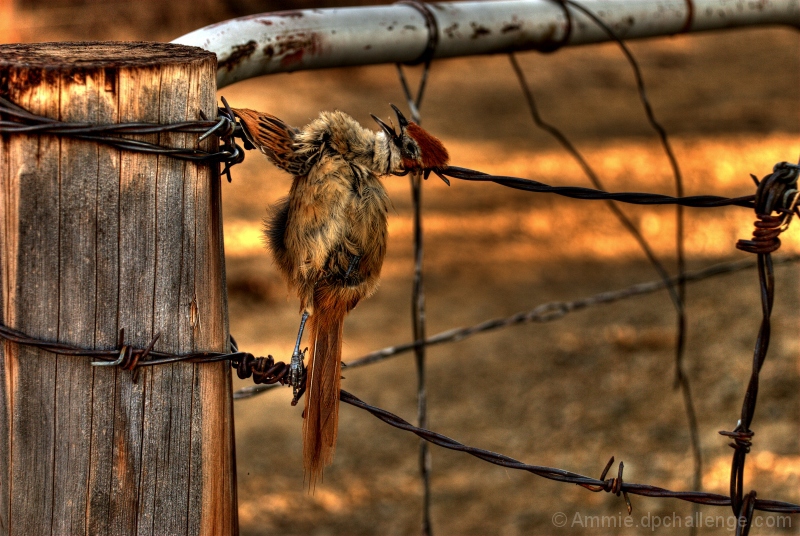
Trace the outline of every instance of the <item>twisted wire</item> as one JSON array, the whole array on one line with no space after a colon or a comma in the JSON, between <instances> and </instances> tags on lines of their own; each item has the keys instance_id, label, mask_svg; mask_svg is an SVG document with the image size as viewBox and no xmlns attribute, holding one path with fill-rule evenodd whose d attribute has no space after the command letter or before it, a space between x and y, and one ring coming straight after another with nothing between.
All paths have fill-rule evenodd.
<instances>
[{"instance_id":1,"label":"twisted wire","mask_svg":"<svg viewBox=\"0 0 800 536\"><path fill-rule=\"evenodd\" d=\"M681 388L687 418L694 463L693 484L694 489L700 489L702 484L702 454L698 426L689 377L684 368L683 359L685 348L687 321L685 307L685 282L679 278L677 284L667 286L669 296L676 310L677 324L675 350L675 383ZM553 136L576 161L595 187L600 190L605 189L598 175L575 146L562 131L542 118L529 85L515 55L512 53L508 56L526 100L533 120L536 126ZM633 221L627 215L614 201L607 200L606 204L622 225L632 236L662 279L669 280L669 274ZM648 118L659 133L663 135L662 140L672 163L678 197L683 195L682 180L680 172L665 133L653 116L649 106L643 81L635 59L630 54L629 59L635 67L634 71L641 100L649 111ZM683 216L682 207L678 206L676 230L676 253L679 276L685 272L683 237ZM560 5L570 14L566 3L562 0ZM624 42L619 41L621 46L625 48Z\"/></svg>"},{"instance_id":2,"label":"twisted wire","mask_svg":"<svg viewBox=\"0 0 800 536\"><path fill-rule=\"evenodd\" d=\"M676 282L678 277L674 276L667 281L657 280L636 284L622 289L604 292L576 300L551 302L539 305L533 309L516 313L507 317L490 319L471 326L450 329L433 335L423 340L413 341L376 350L343 364L349 369L355 368L379 362L411 351L420 346L428 346L461 341L471 336L526 323L544 323L557 320L571 313L580 311L594 306L613 303L626 299L659 291ZM756 268L757 262L751 258L737 261L716 264L700 270L685 272L683 279L687 282L695 282L718 276ZM269 390L273 386L247 386L236 391L233 396L238 400L253 397ZM800 262L800 253L775 259L772 264L777 265Z\"/></svg>"},{"instance_id":3,"label":"twisted wire","mask_svg":"<svg viewBox=\"0 0 800 536\"><path fill-rule=\"evenodd\" d=\"M483 182L493 182L509 188L536 193L549 193L580 200L610 200L639 205L678 205L697 208L712 208L728 206L735 206L747 208L754 208L755 196L751 195L732 198L709 195L704 195L677 197L659 194L636 192L624 192L614 193L590 188L570 186L552 186L538 181L510 176L492 175L480 171L454 166L450 166L444 169L434 170L439 174L461 180Z\"/></svg>"},{"instance_id":4,"label":"twisted wire","mask_svg":"<svg viewBox=\"0 0 800 536\"><path fill-rule=\"evenodd\" d=\"M227 104L218 110L218 118L214 120L205 119L167 124L160 124L137 122L110 124L96 124L85 122L64 122L31 113L20 106L0 96L0 134L11 135L50 135L88 141L106 145L122 150L159 155L194 162L223 163L227 165L223 173L228 174L229 167L243 161L244 151L235 143L234 138L240 136L236 120ZM170 147L144 141L127 138L122 136L159 134L168 132L198 135L197 144L213 135L219 138L222 142L220 150L212 152L195 147Z\"/></svg>"},{"instance_id":5,"label":"twisted wire","mask_svg":"<svg viewBox=\"0 0 800 536\"><path fill-rule=\"evenodd\" d=\"M736 248L757 255L758 272L762 312L762 319L754 348L751 374L743 400L740 418L732 431L722 431L718 433L734 440L729 444L734 450L731 466L729 494L731 507L734 514L743 520L742 526L737 528L737 534L748 534L751 525L754 506L757 502L755 490L744 494L744 474L747 455L750 451L754 434L750 427L755 413L759 387L759 374L768 354L771 332L771 314L773 309L775 289L774 268L771 254L780 247L779 234L787 228L793 215L797 210L798 193L797 184L800 166L784 162L774 165L773 172L759 181L754 177L757 187L754 207L757 218L752 240L738 240Z\"/></svg>"},{"instance_id":6,"label":"twisted wire","mask_svg":"<svg viewBox=\"0 0 800 536\"><path fill-rule=\"evenodd\" d=\"M370 405L346 391L340 390L340 401L366 411L386 423L396 428L410 432L431 443L446 449L463 452L495 465L528 472L550 480L575 484L594 492L604 491L617 495L621 493L648 497L671 498L704 505L723 506L731 506L731 497L713 493L690 491L676 491L649 485L624 482L622 478L623 464L620 462L617 478L604 479L614 460L612 456L599 480L594 478L557 468L527 464L505 455L487 450L465 445L447 436L414 426L400 417L387 411ZM781 501L754 499L747 505L754 510L781 513L800 514L800 505ZM630 501L626 500L627 507L631 508Z\"/></svg>"},{"instance_id":7,"label":"twisted wire","mask_svg":"<svg viewBox=\"0 0 800 536\"><path fill-rule=\"evenodd\" d=\"M754 223L754 227L753 236L751 240L740 239L736 244L736 248L743 251L756 254L762 253L763 254L775 252L780 248L781 242L778 237L782 232L783 216L763 215L762 213Z\"/></svg>"}]
</instances>

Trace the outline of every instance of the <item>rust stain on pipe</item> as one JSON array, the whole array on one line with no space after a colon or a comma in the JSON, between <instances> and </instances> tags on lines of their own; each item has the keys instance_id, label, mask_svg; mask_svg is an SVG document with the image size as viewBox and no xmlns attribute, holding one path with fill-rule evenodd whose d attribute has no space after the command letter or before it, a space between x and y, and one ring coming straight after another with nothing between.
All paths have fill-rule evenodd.
<instances>
[{"instance_id":1,"label":"rust stain on pipe","mask_svg":"<svg viewBox=\"0 0 800 536\"><path fill-rule=\"evenodd\" d=\"M472 22L470 24L473 30L471 37L473 39L477 39L484 36L491 34L491 30L482 25L478 23Z\"/></svg>"},{"instance_id":2,"label":"rust stain on pipe","mask_svg":"<svg viewBox=\"0 0 800 536\"><path fill-rule=\"evenodd\" d=\"M238 63L252 55L257 48L257 43L255 40L251 40L244 44L235 46L230 54L218 64L220 69L224 68L229 71L233 69Z\"/></svg>"},{"instance_id":3,"label":"rust stain on pipe","mask_svg":"<svg viewBox=\"0 0 800 536\"><path fill-rule=\"evenodd\" d=\"M322 39L319 33L315 32L299 32L294 34L289 34L276 36L274 43L267 45L264 49L264 53L268 58L279 57L281 66L288 67L301 63L306 54L316 55L321 51L322 45Z\"/></svg>"}]
</instances>

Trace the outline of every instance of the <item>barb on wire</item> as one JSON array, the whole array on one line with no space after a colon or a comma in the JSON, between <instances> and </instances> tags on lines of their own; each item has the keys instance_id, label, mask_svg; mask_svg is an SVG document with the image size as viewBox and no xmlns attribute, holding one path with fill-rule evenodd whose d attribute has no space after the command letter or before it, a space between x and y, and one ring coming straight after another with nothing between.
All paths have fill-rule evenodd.
<instances>
[{"instance_id":1,"label":"barb on wire","mask_svg":"<svg viewBox=\"0 0 800 536\"><path fill-rule=\"evenodd\" d=\"M153 349L160 336L160 332L156 333L146 348L138 349L124 343L125 329L120 329L117 348L107 349L88 349L69 344L39 339L0 323L0 338L16 344L38 348L57 355L77 356L91 358L93 366L117 366L126 370L134 370L144 367L180 362L203 363L230 361L233 367L237 368L238 376L243 379L252 377L255 384L286 384L287 365L281 362L275 362L273 357L254 357L251 353L239 351L232 336L229 342L231 352L199 352L181 355L158 351Z\"/></svg>"},{"instance_id":2,"label":"barb on wire","mask_svg":"<svg viewBox=\"0 0 800 536\"><path fill-rule=\"evenodd\" d=\"M589 200L610 200L639 205L678 205L699 208L712 208L728 206L737 206L747 208L754 208L754 195L729 198L720 196L706 195L679 197L657 194L637 192L626 192L614 193L590 188L570 186L553 186L537 181L517 177L493 175L471 169L453 166L435 171L448 177L469 181L492 182L515 189L537 193L550 193L574 199Z\"/></svg>"},{"instance_id":3,"label":"barb on wire","mask_svg":"<svg viewBox=\"0 0 800 536\"><path fill-rule=\"evenodd\" d=\"M683 366L683 356L685 348L685 335L687 322L685 308L685 282L679 278L676 284L668 284L667 291L676 310L677 322L676 345L676 385L680 386L683 397L687 417L694 463L693 482L693 489L701 489L702 481L702 455L695 408L693 401L690 382ZM601 191L605 189L598 175L571 141L555 126L543 120L538 110L533 94L515 55L511 53L509 57L513 69L517 77L526 100L533 120L536 126L552 135L577 162L594 186ZM662 280L668 281L669 274L637 227L614 201L606 200L607 206L639 245L643 252ZM678 206L677 244L678 276L684 273L683 246L683 220L682 207ZM643 82L639 92L644 93ZM679 186L678 191L680 196L683 190Z\"/></svg>"},{"instance_id":4,"label":"barb on wire","mask_svg":"<svg viewBox=\"0 0 800 536\"><path fill-rule=\"evenodd\" d=\"M771 331L771 316L774 300L774 268L771 254L780 247L779 235L788 227L792 217L798 210L798 177L800 173L800 166L783 162L775 165L771 174L756 182L755 210L757 218L752 240L738 240L737 248L757 255L762 314L762 319L754 349L751 374L742 405L740 417L732 432L720 431L721 435L730 437L733 441L730 445L734 450L731 466L730 489L731 507L735 515L747 520L742 533L748 532L752 515L752 504L756 500L754 490L744 497L744 475L746 456L750 450L754 433L750 428L755 411L759 387L759 373L765 361L769 347Z\"/></svg>"},{"instance_id":5,"label":"barb on wire","mask_svg":"<svg viewBox=\"0 0 800 536\"><path fill-rule=\"evenodd\" d=\"M684 359L687 323L685 304L686 289L685 282L679 281L676 286L669 286L668 291L676 311L675 378L675 386L681 389L687 418L694 463L693 480L693 488L700 489L702 485L702 457L698 426L689 377L685 370ZM647 119L658 135L672 169L677 197L683 197L683 184L681 172L667 135L666 131L656 119L648 98L643 77L637 61L628 47L605 22L592 12L583 6L575 6L586 14L617 43L631 66L636 82L639 99L644 107ZM510 53L509 57L526 99L535 124L555 137L576 160L597 189L605 190L598 176L565 135L554 126L543 121L536 106L532 93L514 54ZM633 223L613 201L607 201L609 207L623 225L639 244L646 256L659 274L665 280L668 276L667 271L652 251L647 242ZM676 205L676 256L677 272L679 276L685 272L684 229L684 215L682 206ZM570 12L567 5L576 5L566 0L558 0L571 20Z\"/></svg>"},{"instance_id":6,"label":"barb on wire","mask_svg":"<svg viewBox=\"0 0 800 536\"><path fill-rule=\"evenodd\" d=\"M622 463L616 478L605 479L608 470L613 463L613 457L606 467L600 480L566 470L544 466L529 465L505 455L474 447L468 446L441 434L414 426L398 416L379 408L369 405L343 389L340 393L340 401L364 410L393 427L410 432L427 441L443 448L467 453L480 459L499 466L525 471L550 480L575 484L594 492L604 491L617 494L622 493L649 497L672 498L704 505L727 506L731 504L730 497L718 494L694 491L674 491L654 486L624 482L622 478ZM781 501L754 499L749 506L755 510L782 513L800 514L800 505Z\"/></svg>"},{"instance_id":7,"label":"barb on wire","mask_svg":"<svg viewBox=\"0 0 800 536\"><path fill-rule=\"evenodd\" d=\"M472 326L451 329L431 336L425 339L388 347L371 352L347 363L347 368L351 369L379 362L413 350L419 346L429 346L460 341L470 336L526 323L543 323L557 320L567 315L593 306L612 303L633 297L652 293L667 288L667 283L662 280L655 280L612 291L608 291L577 300L566 302L551 302L540 305L531 310L517 313L508 317L491 319ZM717 264L700 270L686 272L683 279L687 282L695 282L718 276L755 268L757 264L754 259L742 260ZM255 396L268 390L271 386L249 386L240 389L234 393L234 399L240 400ZM800 253L773 260L775 265L779 265L800 262ZM669 279L670 284L677 282L677 275Z\"/></svg>"},{"instance_id":8,"label":"barb on wire","mask_svg":"<svg viewBox=\"0 0 800 536\"><path fill-rule=\"evenodd\" d=\"M609 36L619 47L631 67L636 83L638 95L644 109L648 122L656 132L671 167L676 191L676 197L680 198L684 196L682 173L665 129L656 118L648 98L642 73L637 61L627 45L608 24L589 8L574 0L559 0L585 14ZM685 347L687 323L685 309L686 287L682 280L677 286L676 316L677 323L675 357L675 386L681 388L689 427L694 461L694 488L699 489L701 485L702 465L700 442L690 382L684 366ZM684 224L685 220L683 207L679 203L676 207L676 256L677 272L680 277L685 270ZM696 533L696 528L692 527L691 534Z\"/></svg>"},{"instance_id":9,"label":"barb on wire","mask_svg":"<svg viewBox=\"0 0 800 536\"><path fill-rule=\"evenodd\" d=\"M105 144L120 150L139 152L160 155L194 162L225 163L223 174L228 174L229 167L243 161L244 151L235 143L234 138L237 134L237 123L223 97L224 107L218 110L218 118L214 120L206 119L201 112L202 120L196 121L186 121L170 124L161 124L138 122L111 124L96 124L85 122L64 122L31 113L18 105L0 96L0 134L27 135L50 135L64 137ZM168 147L144 141L127 138L122 136L158 134L167 132L190 134L198 134L197 145L213 134L223 142L219 151L211 152L198 148Z\"/></svg>"}]
</instances>

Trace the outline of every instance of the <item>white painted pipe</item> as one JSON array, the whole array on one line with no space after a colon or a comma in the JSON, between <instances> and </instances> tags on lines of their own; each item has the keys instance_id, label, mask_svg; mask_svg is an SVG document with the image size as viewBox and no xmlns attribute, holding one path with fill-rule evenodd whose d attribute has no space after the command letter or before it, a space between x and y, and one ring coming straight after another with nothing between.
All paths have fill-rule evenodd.
<instances>
[{"instance_id":1,"label":"white painted pipe","mask_svg":"<svg viewBox=\"0 0 800 536\"><path fill-rule=\"evenodd\" d=\"M268 13L233 19L200 29L176 39L175 43L197 46L216 53L219 61L218 84L220 88L240 80L268 74L301 70L384 63L409 63L420 59L429 45L430 33L423 11L407 4L384 6L304 10ZM555 0L502 0L425 4L434 17L437 43L432 57L441 58L549 48L564 41L568 26L565 8ZM800 0L580 0L581 4L597 15L623 39L632 39L746 26L783 24L800 27ZM609 41L607 33L579 10L569 7L573 26L564 45L569 46Z\"/></svg>"}]
</instances>

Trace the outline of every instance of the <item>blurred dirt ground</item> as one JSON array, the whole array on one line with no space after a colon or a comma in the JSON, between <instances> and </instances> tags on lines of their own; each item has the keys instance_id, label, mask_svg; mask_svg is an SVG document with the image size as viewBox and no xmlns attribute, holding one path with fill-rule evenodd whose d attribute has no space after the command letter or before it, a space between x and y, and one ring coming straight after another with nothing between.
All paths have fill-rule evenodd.
<instances>
[{"instance_id":1,"label":"blurred dirt ground","mask_svg":"<svg viewBox=\"0 0 800 536\"><path fill-rule=\"evenodd\" d=\"M689 490L693 465L681 395L673 389L675 313L664 292L578 312L554 323L519 326L428 349L429 426L467 444L501 452L523 461L598 476L611 454L625 463L625 481ZM570 300L656 278L655 272L604 204L517 192L494 185L454 182L450 189L435 178L424 184L425 270L428 334L530 309L552 300ZM754 192L749 173L765 176L777 161L796 159L800 153L800 52L796 30L750 29L629 43L641 64L654 110L671 135L685 177L687 194L745 195ZM417 439L349 406L343 406L336 460L313 495L303 489L300 409L290 407L288 388L236 403L236 432L241 532L245 534L414 534L420 531L421 505ZM688 534L687 528L653 528L653 519L684 522L692 507L679 501L633 498L633 528L590 527L593 515L624 521L623 499L501 468L433 446L432 515L435 534ZM638 102L630 70L615 45L519 55L545 118L565 130L611 189L673 193L669 166ZM425 126L442 138L457 165L566 185L587 185L577 165L547 135L534 129L506 56L446 60L433 65L422 112ZM688 286L689 327L686 360L696 401L703 449L703 489L727 494L731 450L718 432L735 426L747 382L760 313L756 274L752 270ZM287 193L290 180L253 152L223 188L231 329L243 350L288 360L297 328L297 306L261 246L260 227L268 205ZM800 370L798 266L778 266L772 344L763 372L745 486L764 498L800 502ZM192 3L57 1L16 2L15 24L6 26L0 40L119 39L170 39L208 22L252 11L294 7L292 2L198 0ZM388 118L389 102L404 103L393 65L272 76L241 83L221 91L233 105L268 111L301 126L322 110L340 108L370 126L369 112ZM380 291L350 314L345 327L344 361L411 338L410 303L412 263L410 195L407 178L387 178L392 204L389 250ZM753 215L743 209L687 209L686 240L690 269L746 256L733 248L737 238L750 237ZM410 353L345 373L344 388L413 422L416 415L416 378ZM625 208L666 263L674 265L674 208ZM782 520L763 516L757 534L799 533L800 517L782 529L769 528ZM800 252L800 229L785 233L783 252ZM701 530L701 534L734 533L729 524ZM703 507L704 516L729 516L729 509ZM565 514L566 527L553 526L557 513Z\"/></svg>"},{"instance_id":2,"label":"blurred dirt ground","mask_svg":"<svg viewBox=\"0 0 800 536\"><path fill-rule=\"evenodd\" d=\"M625 480L684 490L690 489L692 465L682 397L673 389L675 313L665 292L576 313L548 325L524 325L428 349L429 427L471 445L495 450L524 461L598 476L611 454L625 462ZM653 270L604 204L517 192L489 184L454 182L450 188L433 178L424 184L425 280L429 334L528 309L552 300L568 300L656 278ZM747 195L754 190L748 174L766 175L776 161L797 159L800 69L797 32L783 29L749 30L630 43L642 66L654 110L671 135L685 177L687 194ZM300 408L290 408L288 389L236 403L237 450L241 525L243 534L414 534L420 530L421 506L417 439L349 406L343 406L336 460L313 495L303 490ZM545 118L565 129L611 189L673 193L669 166L635 96L633 76L616 47L607 45L520 56ZM559 184L588 184L577 166L553 141L533 127L506 56L435 62L422 110L425 126L444 139L456 165ZM651 528L603 529L582 526L582 516L607 515L623 520L624 500L485 464L466 455L433 447L432 514L436 534L639 534ZM731 450L718 432L735 426L747 380L760 311L754 270L691 285L688 294L689 333L686 358L697 405L704 460L703 488L726 494ZM252 153L223 190L232 330L243 349L288 360L298 320L297 305L262 249L259 232L266 206L286 194L290 180ZM761 497L800 502L800 389L797 266L778 268L772 347L763 372L746 485ZM272 76L222 89L230 103L271 112L296 125L304 125L321 110L340 108L370 126L369 112L389 117L388 102L403 103L393 65ZM410 303L412 263L410 194L407 178L387 178L392 202L389 251L379 293L358 306L346 321L344 359L349 361L371 350L411 340ZM733 209L687 210L686 240L690 269L745 256L733 248L736 238L750 236L753 217L746 209ZM416 381L411 353L375 365L345 372L344 388L413 422L416 416ZM663 259L673 266L674 208L626 208ZM632 498L636 525L653 516L690 516L692 507L679 501ZM783 253L800 250L800 231L785 234ZM557 528L551 522L557 511L567 515L567 527ZM729 515L729 509L705 507L703 515ZM778 533L797 533L800 520L796 518ZM718 526L700 534L733 533Z\"/></svg>"}]
</instances>

